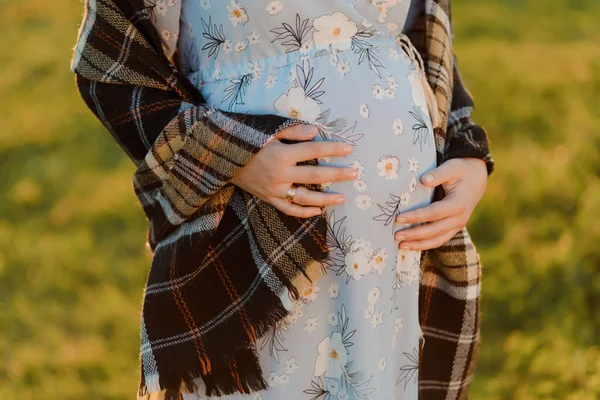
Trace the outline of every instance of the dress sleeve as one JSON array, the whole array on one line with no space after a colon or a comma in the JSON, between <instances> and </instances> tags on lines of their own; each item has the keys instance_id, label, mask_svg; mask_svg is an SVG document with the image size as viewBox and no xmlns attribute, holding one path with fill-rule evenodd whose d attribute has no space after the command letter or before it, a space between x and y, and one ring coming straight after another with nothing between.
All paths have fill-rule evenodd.
<instances>
[{"instance_id":1,"label":"dress sleeve","mask_svg":"<svg viewBox=\"0 0 600 400\"><path fill-rule=\"evenodd\" d=\"M488 136L484 128L474 123L471 117L474 109L474 103L472 95L467 90L461 77L456 57L454 57L453 86L452 100L448 122L446 137L446 147L444 153L444 161L454 158L464 158L469 157L481 159L486 162L488 175L493 172L495 164L490 151ZM404 31L414 45L419 51L425 62L427 61L425 0L412 0Z\"/></svg>"},{"instance_id":2,"label":"dress sleeve","mask_svg":"<svg viewBox=\"0 0 600 400\"><path fill-rule=\"evenodd\" d=\"M162 44L148 19L135 18L139 10L128 8L112 0L88 0L72 64L79 91L86 104L137 166L134 178L134 189L151 223L149 242L153 249L160 240L186 221L208 213L221 211L227 200L223 190L230 186L230 180L250 159L263 146L281 130L300 121L272 115L259 116L226 112L210 107L203 99L199 91L176 70L161 49Z\"/></svg>"}]
</instances>

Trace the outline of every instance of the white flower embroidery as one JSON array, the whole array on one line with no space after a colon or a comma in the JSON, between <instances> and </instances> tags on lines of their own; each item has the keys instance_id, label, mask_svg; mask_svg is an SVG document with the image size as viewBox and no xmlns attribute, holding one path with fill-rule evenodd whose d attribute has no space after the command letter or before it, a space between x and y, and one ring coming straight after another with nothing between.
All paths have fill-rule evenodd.
<instances>
[{"instance_id":1,"label":"white flower embroidery","mask_svg":"<svg viewBox=\"0 0 600 400\"><path fill-rule=\"evenodd\" d=\"M245 8L236 0L232 0L227 7L229 18L234 26L238 26L240 24L245 25L248 21L248 16Z\"/></svg>"},{"instance_id":2,"label":"white flower embroidery","mask_svg":"<svg viewBox=\"0 0 600 400\"><path fill-rule=\"evenodd\" d=\"M160 0L156 2L155 8L156 12L160 15L163 16L166 14L167 10L167 6L164 0Z\"/></svg>"},{"instance_id":3,"label":"white flower embroidery","mask_svg":"<svg viewBox=\"0 0 600 400\"><path fill-rule=\"evenodd\" d=\"M377 287L372 287L374 288L371 288L368 294L368 303L371 305L375 305L378 300L380 299L381 295L381 289Z\"/></svg>"},{"instance_id":4,"label":"white flower embroidery","mask_svg":"<svg viewBox=\"0 0 600 400\"><path fill-rule=\"evenodd\" d=\"M317 47L321 48L331 46L340 50L346 50L350 49L351 43L351 37L355 35L358 29L356 23L350 20L347 16L340 12L335 12L330 15L324 15L313 20L313 27L316 29L312 36Z\"/></svg>"},{"instance_id":5,"label":"white flower embroidery","mask_svg":"<svg viewBox=\"0 0 600 400\"><path fill-rule=\"evenodd\" d=\"M276 372L271 372L268 377L267 380L268 385L271 387L272 387L276 386L279 382L279 378Z\"/></svg>"},{"instance_id":6,"label":"white flower embroidery","mask_svg":"<svg viewBox=\"0 0 600 400\"><path fill-rule=\"evenodd\" d=\"M319 287L315 285L311 285L306 289L302 295L302 300L306 303L308 304L317 299L317 294L320 290L320 288Z\"/></svg>"},{"instance_id":7,"label":"white flower embroidery","mask_svg":"<svg viewBox=\"0 0 600 400\"><path fill-rule=\"evenodd\" d=\"M379 310L377 310L372 316L370 321L373 326L374 330L376 328L383 323L383 312Z\"/></svg>"},{"instance_id":8,"label":"white flower embroidery","mask_svg":"<svg viewBox=\"0 0 600 400\"><path fill-rule=\"evenodd\" d=\"M364 211L372 207L372 197L366 194L362 194L364 195L358 195L355 199L355 203L356 205L359 209Z\"/></svg>"},{"instance_id":9,"label":"white flower embroidery","mask_svg":"<svg viewBox=\"0 0 600 400\"><path fill-rule=\"evenodd\" d=\"M299 51L304 54L308 52L309 50L313 48L313 42L309 40L305 41L301 44Z\"/></svg>"},{"instance_id":10,"label":"white flower embroidery","mask_svg":"<svg viewBox=\"0 0 600 400\"><path fill-rule=\"evenodd\" d=\"M400 118L396 118L395 120L394 118L393 127L394 133L397 135L402 135L404 131L404 128L402 120Z\"/></svg>"},{"instance_id":11,"label":"white flower embroidery","mask_svg":"<svg viewBox=\"0 0 600 400\"><path fill-rule=\"evenodd\" d=\"M354 187L360 192L364 192L367 190L367 186L365 181L361 180L355 180L353 184Z\"/></svg>"},{"instance_id":12,"label":"white flower embroidery","mask_svg":"<svg viewBox=\"0 0 600 400\"><path fill-rule=\"evenodd\" d=\"M324 377L338 379L340 378L347 360L347 351L343 343L341 332L337 331L330 336L328 336L321 341L318 346L318 356L315 365L314 376L319 377L324 375Z\"/></svg>"},{"instance_id":13,"label":"white flower embroidery","mask_svg":"<svg viewBox=\"0 0 600 400\"><path fill-rule=\"evenodd\" d=\"M273 73L269 73L265 82L265 84L264 84L267 89L272 89L275 85L277 82L277 76L272 74Z\"/></svg>"},{"instance_id":14,"label":"white flower embroidery","mask_svg":"<svg viewBox=\"0 0 600 400\"><path fill-rule=\"evenodd\" d=\"M370 111L367 104L361 104L360 107L360 115L364 118L368 119L370 114Z\"/></svg>"},{"instance_id":15,"label":"white flower embroidery","mask_svg":"<svg viewBox=\"0 0 600 400\"><path fill-rule=\"evenodd\" d=\"M287 360L285 364L284 371L289 375L293 374L296 370L298 368L295 357L293 357L288 360Z\"/></svg>"},{"instance_id":16,"label":"white flower embroidery","mask_svg":"<svg viewBox=\"0 0 600 400\"><path fill-rule=\"evenodd\" d=\"M357 179L361 179L363 176L364 172L364 168L358 159L355 159L351 165L349 166L357 171L358 175L357 174Z\"/></svg>"},{"instance_id":17,"label":"white flower embroidery","mask_svg":"<svg viewBox=\"0 0 600 400\"><path fill-rule=\"evenodd\" d=\"M315 331L318 323L317 317L311 317L307 318L304 329L306 332L311 333Z\"/></svg>"},{"instance_id":18,"label":"white flower embroidery","mask_svg":"<svg viewBox=\"0 0 600 400\"><path fill-rule=\"evenodd\" d=\"M329 287L328 291L330 298L335 299L337 299L339 295L339 286L338 284L334 282Z\"/></svg>"},{"instance_id":19,"label":"white flower embroidery","mask_svg":"<svg viewBox=\"0 0 600 400\"><path fill-rule=\"evenodd\" d=\"M409 188L411 192L415 191L417 186L417 179L416 177L412 177L409 184Z\"/></svg>"},{"instance_id":20,"label":"white flower embroidery","mask_svg":"<svg viewBox=\"0 0 600 400\"><path fill-rule=\"evenodd\" d=\"M410 200L410 194L407 192L405 191L401 193L400 198L400 205L402 206L406 206L409 204Z\"/></svg>"},{"instance_id":21,"label":"white flower embroidery","mask_svg":"<svg viewBox=\"0 0 600 400\"><path fill-rule=\"evenodd\" d=\"M282 1L273 1L268 4L266 8L267 13L271 15L274 15L278 13L282 10L283 6L284 5L280 2Z\"/></svg>"},{"instance_id":22,"label":"white flower embroidery","mask_svg":"<svg viewBox=\"0 0 600 400\"><path fill-rule=\"evenodd\" d=\"M303 86L299 86L289 89L287 94L283 94L275 101L274 106L278 112L291 118L304 120L310 122L314 122L320 113L320 106L316 101L306 95Z\"/></svg>"},{"instance_id":23,"label":"white flower embroidery","mask_svg":"<svg viewBox=\"0 0 600 400\"><path fill-rule=\"evenodd\" d=\"M335 313L330 313L327 318L328 322L329 325L333 327L337 326L338 325L338 321L337 314Z\"/></svg>"},{"instance_id":24,"label":"white flower embroidery","mask_svg":"<svg viewBox=\"0 0 600 400\"><path fill-rule=\"evenodd\" d=\"M387 366L387 361L385 357L382 357L378 363L378 369L382 372L384 372Z\"/></svg>"},{"instance_id":25,"label":"white flower embroidery","mask_svg":"<svg viewBox=\"0 0 600 400\"><path fill-rule=\"evenodd\" d=\"M378 84L374 84L372 92L374 97L378 99L383 99L385 94L384 92L385 92L383 88Z\"/></svg>"},{"instance_id":26,"label":"white flower embroidery","mask_svg":"<svg viewBox=\"0 0 600 400\"><path fill-rule=\"evenodd\" d=\"M246 36L250 45L255 46L255 45L260 43L260 37L258 33L254 30L252 30L251 34Z\"/></svg>"},{"instance_id":27,"label":"white flower embroidery","mask_svg":"<svg viewBox=\"0 0 600 400\"><path fill-rule=\"evenodd\" d=\"M394 156L382 156L377 163L377 167L380 171L378 175L380 176L384 176L386 180L394 179L398 179L397 169L401 166L398 158Z\"/></svg>"},{"instance_id":28,"label":"white flower embroidery","mask_svg":"<svg viewBox=\"0 0 600 400\"><path fill-rule=\"evenodd\" d=\"M248 43L240 41L236 43L235 48L236 52L240 52L246 49Z\"/></svg>"},{"instance_id":29,"label":"white flower embroidery","mask_svg":"<svg viewBox=\"0 0 600 400\"><path fill-rule=\"evenodd\" d=\"M337 66L337 70L343 78L347 73L349 73L351 70L349 62L350 61L344 60L346 61L342 61L338 62Z\"/></svg>"},{"instance_id":30,"label":"white flower embroidery","mask_svg":"<svg viewBox=\"0 0 600 400\"><path fill-rule=\"evenodd\" d=\"M231 40L227 39L223 42L223 49L225 53L225 54L229 54L233 50L233 46Z\"/></svg>"},{"instance_id":31,"label":"white flower embroidery","mask_svg":"<svg viewBox=\"0 0 600 400\"><path fill-rule=\"evenodd\" d=\"M206 11L210 10L211 6L211 4L210 0L201 0L201 5L205 11Z\"/></svg>"},{"instance_id":32,"label":"white flower embroidery","mask_svg":"<svg viewBox=\"0 0 600 400\"><path fill-rule=\"evenodd\" d=\"M417 159L413 157L412 157L408 159L408 166L409 172L414 172L416 173L419 167L419 164Z\"/></svg>"},{"instance_id":33,"label":"white flower embroidery","mask_svg":"<svg viewBox=\"0 0 600 400\"><path fill-rule=\"evenodd\" d=\"M284 373L284 374L279 375L279 385L284 385L288 383L289 383L290 380L289 375L288 375Z\"/></svg>"},{"instance_id":34,"label":"white flower embroidery","mask_svg":"<svg viewBox=\"0 0 600 400\"><path fill-rule=\"evenodd\" d=\"M348 252L345 258L345 262L346 266L345 270L347 274L355 280L359 280L360 278L368 273L370 268L369 261L368 257L366 253L363 249L360 248L355 250Z\"/></svg>"},{"instance_id":35,"label":"white flower embroidery","mask_svg":"<svg viewBox=\"0 0 600 400\"><path fill-rule=\"evenodd\" d=\"M372 269L380 275L385 267L387 261L388 255L387 251L383 248L378 248L374 251L373 256L371 262Z\"/></svg>"}]
</instances>

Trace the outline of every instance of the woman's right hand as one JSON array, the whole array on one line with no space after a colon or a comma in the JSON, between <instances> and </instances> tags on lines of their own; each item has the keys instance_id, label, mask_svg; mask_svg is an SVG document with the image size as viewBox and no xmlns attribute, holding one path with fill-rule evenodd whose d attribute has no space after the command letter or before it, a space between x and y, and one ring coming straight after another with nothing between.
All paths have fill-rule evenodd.
<instances>
[{"instance_id":1,"label":"woman's right hand","mask_svg":"<svg viewBox=\"0 0 600 400\"><path fill-rule=\"evenodd\" d=\"M357 176L357 171L350 167L342 167L295 165L299 162L311 160L325 157L346 156L352 153L352 146L344 143L328 141L310 141L318 132L314 126L299 124L285 129L262 148L238 173L232 180L235 185L261 199L268 202L285 214L297 217L306 218L318 215L323 211L318 207L342 204L346 200L342 194L320 192L309 190L304 187L298 187L293 202L287 201L285 197L288 190L293 183L310 184L321 184L327 182L354 180ZM281 143L281 139L301 142L290 144Z\"/></svg>"}]
</instances>

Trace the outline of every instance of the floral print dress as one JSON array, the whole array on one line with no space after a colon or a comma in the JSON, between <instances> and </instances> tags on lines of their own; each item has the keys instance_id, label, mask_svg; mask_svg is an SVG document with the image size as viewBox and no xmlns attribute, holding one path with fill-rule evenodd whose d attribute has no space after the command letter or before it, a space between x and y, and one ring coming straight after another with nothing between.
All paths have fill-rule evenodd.
<instances>
[{"instance_id":1,"label":"floral print dress","mask_svg":"<svg viewBox=\"0 0 600 400\"><path fill-rule=\"evenodd\" d=\"M420 175L435 167L436 158L431 122L418 72L395 38L405 25L411 0L146 0L153 9L153 16L167 52L172 54L176 45L181 69L201 91L208 103L217 108L238 113L275 114L305 120L319 127L318 139L351 143L355 149L349 157L335 157L318 160L321 165L352 166L359 172L355 181L324 185L326 190L346 195L346 204L328 208L330 256L324 264L329 273L303 294L302 300L292 305L291 314L276 325L257 345L262 368L270 388L258 394L225 396L230 400L247 399L279 400L284 399L356 399L397 400L417 398L418 358L421 332L418 319L419 251L398 250L393 233L404 226L395 226L395 216L400 212L430 204L433 192L420 184ZM186 400L204 397L188 394Z\"/></svg>"}]
</instances>

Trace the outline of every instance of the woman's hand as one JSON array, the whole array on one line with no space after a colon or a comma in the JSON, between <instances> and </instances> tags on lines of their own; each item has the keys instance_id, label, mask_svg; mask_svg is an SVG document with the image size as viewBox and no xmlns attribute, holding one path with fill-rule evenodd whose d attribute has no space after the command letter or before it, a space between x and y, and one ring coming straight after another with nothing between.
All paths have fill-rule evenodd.
<instances>
[{"instance_id":1,"label":"woman's hand","mask_svg":"<svg viewBox=\"0 0 600 400\"><path fill-rule=\"evenodd\" d=\"M346 156L352 152L352 147L347 144L336 142L308 142L317 135L317 129L312 126L300 124L285 129L272 140L264 146L232 180L235 185L261 199L268 202L282 212L288 215L304 218L315 216L323 211L318 207L342 204L346 200L342 194L323 193L309 190L303 187L297 188L293 203L285 200L287 191L293 183L314 184L321 184L325 182L352 180L356 178L358 172L353 168L346 168L322 166L297 166L298 162L333 156ZM281 143L281 139L300 141L303 143L286 144Z\"/></svg>"},{"instance_id":2,"label":"woman's hand","mask_svg":"<svg viewBox=\"0 0 600 400\"><path fill-rule=\"evenodd\" d=\"M475 207L481 199L487 186L487 169L484 160L472 158L459 158L449 160L423 176L421 180L424 185L433 188L441 184L447 196L440 201L435 202L428 206L399 214L396 219L397 224L401 225L406 224L423 223L423 224L396 232L395 239L400 242L400 248L414 250L425 250L439 247L448 241L459 231L465 227Z\"/></svg>"}]
</instances>

